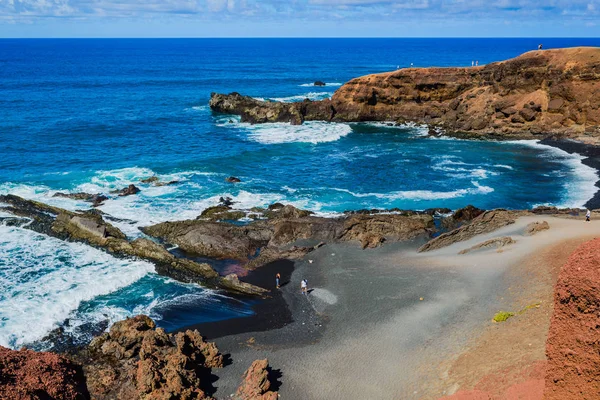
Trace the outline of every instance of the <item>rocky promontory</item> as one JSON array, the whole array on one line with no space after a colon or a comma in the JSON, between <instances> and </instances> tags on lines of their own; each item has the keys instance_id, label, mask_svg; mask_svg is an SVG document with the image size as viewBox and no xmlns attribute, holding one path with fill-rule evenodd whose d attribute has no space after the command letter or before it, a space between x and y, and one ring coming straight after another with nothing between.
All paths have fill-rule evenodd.
<instances>
[{"instance_id":1,"label":"rocky promontory","mask_svg":"<svg viewBox=\"0 0 600 400\"><path fill-rule=\"evenodd\" d=\"M290 103L261 101L235 93L227 95L212 93L210 103L211 109L217 112L240 115L243 123L287 122L298 124L313 120L339 122L385 121L423 124L429 126L432 132L445 132L451 134L466 134L470 137L523 138L557 136L574 137L585 135L600 136L600 48L579 47L562 49L531 51L513 59L477 67L455 68L410 68L355 78L338 89L331 99Z\"/></svg>"}]
</instances>

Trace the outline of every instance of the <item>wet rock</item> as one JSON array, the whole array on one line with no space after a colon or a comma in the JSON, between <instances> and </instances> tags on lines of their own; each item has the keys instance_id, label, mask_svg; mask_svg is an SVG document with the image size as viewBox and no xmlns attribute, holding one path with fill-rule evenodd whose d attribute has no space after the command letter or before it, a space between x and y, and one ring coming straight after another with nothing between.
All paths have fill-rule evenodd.
<instances>
[{"instance_id":1,"label":"wet rock","mask_svg":"<svg viewBox=\"0 0 600 400\"><path fill-rule=\"evenodd\" d=\"M125 257L137 257L154 263L157 273L185 282L194 282L212 287L218 287L239 293L254 295L267 293L265 289L244 284L236 287L229 281L225 282L211 266L205 263L199 263L188 259L176 257L167 251L163 246L145 238L138 238L130 242L122 231L103 220L101 213L93 212L73 212L11 195L0 196L0 202L9 205L0 209L16 215L29 218L32 222L24 226L28 229L64 240L81 242L106 251L116 256Z\"/></svg>"},{"instance_id":2,"label":"wet rock","mask_svg":"<svg viewBox=\"0 0 600 400\"><path fill-rule=\"evenodd\" d=\"M156 176L151 176L151 177L144 179L143 179L139 182L147 184L159 182L159 178Z\"/></svg>"},{"instance_id":3,"label":"wet rock","mask_svg":"<svg viewBox=\"0 0 600 400\"><path fill-rule=\"evenodd\" d=\"M462 255L473 252L473 251L490 249L491 248L499 249L514 243L516 242L510 237L501 237L499 238L494 238L478 244L467 249L462 250L458 254Z\"/></svg>"},{"instance_id":4,"label":"wet rock","mask_svg":"<svg viewBox=\"0 0 600 400\"><path fill-rule=\"evenodd\" d=\"M140 192L140 189L135 186L136 185L131 184L124 188L120 190L114 191L112 192L115 193L122 197L125 196L134 195Z\"/></svg>"},{"instance_id":5,"label":"wet rock","mask_svg":"<svg viewBox=\"0 0 600 400\"><path fill-rule=\"evenodd\" d=\"M270 390L272 385L272 383L269 378L269 368L268 359L254 361L248 370L243 374L243 380L234 397L237 400L278 400L278 393Z\"/></svg>"},{"instance_id":6,"label":"wet rock","mask_svg":"<svg viewBox=\"0 0 600 400\"><path fill-rule=\"evenodd\" d=\"M93 207L97 207L101 205L104 201L108 200L108 197L101 194L91 194L82 192L76 193L66 193L58 192L53 195L53 197L70 198L68 199L79 200L92 203Z\"/></svg>"},{"instance_id":7,"label":"wet rock","mask_svg":"<svg viewBox=\"0 0 600 400\"><path fill-rule=\"evenodd\" d=\"M231 211L231 207L222 205L206 208L197 219L215 221L238 220L245 217L247 213L240 211Z\"/></svg>"},{"instance_id":8,"label":"wet rock","mask_svg":"<svg viewBox=\"0 0 600 400\"><path fill-rule=\"evenodd\" d=\"M29 350L23 350L17 351L6 348L0 346L0 398L10 400L52 399L59 400L80 400L89 399L90 395L86 386L86 381L81 368L65 357L56 354L44 352L36 352Z\"/></svg>"},{"instance_id":9,"label":"wet rock","mask_svg":"<svg viewBox=\"0 0 600 400\"><path fill-rule=\"evenodd\" d=\"M326 83L322 81L315 81L314 84L314 86L326 86Z\"/></svg>"},{"instance_id":10,"label":"wet rock","mask_svg":"<svg viewBox=\"0 0 600 400\"><path fill-rule=\"evenodd\" d=\"M525 229L525 233L523 233L527 236L531 236L536 234L542 231L550 229L550 227L547 221L542 221L544 222L533 222L527 225Z\"/></svg>"},{"instance_id":11,"label":"wet rock","mask_svg":"<svg viewBox=\"0 0 600 400\"><path fill-rule=\"evenodd\" d=\"M233 176L229 176L231 177L225 178L226 182L233 183L239 183L242 181L238 178Z\"/></svg>"},{"instance_id":12,"label":"wet rock","mask_svg":"<svg viewBox=\"0 0 600 400\"><path fill-rule=\"evenodd\" d=\"M231 207L234 203L231 197L220 197L219 202L219 204L220 206Z\"/></svg>"}]
</instances>

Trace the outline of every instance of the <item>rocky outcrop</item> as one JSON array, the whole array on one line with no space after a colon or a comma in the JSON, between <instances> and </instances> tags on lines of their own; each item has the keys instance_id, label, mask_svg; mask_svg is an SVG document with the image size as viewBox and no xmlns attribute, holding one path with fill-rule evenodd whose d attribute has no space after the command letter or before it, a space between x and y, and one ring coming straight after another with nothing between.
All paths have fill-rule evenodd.
<instances>
[{"instance_id":1,"label":"rocky outcrop","mask_svg":"<svg viewBox=\"0 0 600 400\"><path fill-rule=\"evenodd\" d=\"M0 209L30 219L31 223L22 226L35 231L64 240L82 242L121 257L136 257L147 260L155 264L158 273L186 282L195 282L210 286L217 287L244 294L257 295L262 295L266 293L264 289L241 282L237 287L236 282L221 276L208 264L177 257L170 253L161 245L144 238L139 238L131 241L117 228L105 221L100 213L92 211L88 212L73 212L11 195L0 196L0 203L9 204Z\"/></svg>"},{"instance_id":2,"label":"rocky outcrop","mask_svg":"<svg viewBox=\"0 0 600 400\"><path fill-rule=\"evenodd\" d=\"M22 400L41 399L70 400L82 400L90 398L86 385L86 381L81 368L70 360L57 354L27 350L14 351L0 346L0 399Z\"/></svg>"},{"instance_id":3,"label":"rocky outcrop","mask_svg":"<svg viewBox=\"0 0 600 400\"><path fill-rule=\"evenodd\" d=\"M120 190L116 190L111 192L117 194L122 197L125 196L134 195L140 192L140 189L135 186L136 185L131 184L126 187Z\"/></svg>"},{"instance_id":4,"label":"rocky outcrop","mask_svg":"<svg viewBox=\"0 0 600 400\"><path fill-rule=\"evenodd\" d=\"M435 250L452 245L452 244L470 239L478 235L492 232L500 228L514 223L518 217L528 214L523 211L511 211L499 209L485 212L476 218L471 223L462 226L452 231L443 234L429 241L417 251L424 252Z\"/></svg>"},{"instance_id":5,"label":"rocky outcrop","mask_svg":"<svg viewBox=\"0 0 600 400\"><path fill-rule=\"evenodd\" d=\"M356 78L341 86L330 99L315 102L283 103L260 101L234 93L230 95L213 94L209 104L214 111L241 115L242 121L252 123L275 122L289 122L299 124L306 120L336 121L341 122L382 121L413 122L451 133L465 133L473 137L519 138L559 135L572 136L600 134L600 48L581 47L528 52L516 58L479 67L459 68L411 68Z\"/></svg>"},{"instance_id":6,"label":"rocky outcrop","mask_svg":"<svg viewBox=\"0 0 600 400\"><path fill-rule=\"evenodd\" d=\"M246 263L259 252L265 255L263 259L272 260L278 254L285 256L306 254L310 249L296 248L292 251L286 247L301 239L330 242L358 241L364 247L375 247L387 240L407 240L428 233L434 228L432 216L425 214L404 215L392 214L379 214L373 215L353 214L338 218L325 218L312 216L310 212L297 209L291 206L269 207L264 213L269 219L253 222L246 225L238 225L229 223L200 220L192 220L173 222L166 222L143 228L144 233L175 245L187 252L207 257L236 259ZM258 265L255 260L252 265Z\"/></svg>"},{"instance_id":7,"label":"rocky outcrop","mask_svg":"<svg viewBox=\"0 0 600 400\"><path fill-rule=\"evenodd\" d=\"M220 113L240 115L242 122L257 123L280 122L288 122L294 125L300 125L306 120L331 120L336 113L331 105L330 100L316 101L312 101L308 99L302 102L290 103L286 103L258 100L248 96L243 96L238 93L232 93L228 95L222 94L212 93L209 104L212 110Z\"/></svg>"},{"instance_id":8,"label":"rocky outcrop","mask_svg":"<svg viewBox=\"0 0 600 400\"><path fill-rule=\"evenodd\" d=\"M550 229L550 227L547 221L542 221L544 222L533 222L527 225L525 229L524 235L529 236L535 235L536 234L542 231Z\"/></svg>"},{"instance_id":9,"label":"rocky outcrop","mask_svg":"<svg viewBox=\"0 0 600 400\"><path fill-rule=\"evenodd\" d=\"M160 181L160 178L156 176L151 176L151 177L140 180L141 183L148 184L152 184L157 187L173 185L179 183L179 181L178 180L174 180L163 182L165 181Z\"/></svg>"},{"instance_id":10,"label":"rocky outcrop","mask_svg":"<svg viewBox=\"0 0 600 400\"><path fill-rule=\"evenodd\" d=\"M498 249L502 248L511 244L513 244L516 242L510 237L502 237L498 238L491 239L473 246L467 249L465 249L459 252L461 255L470 253L474 251L480 250L484 250L493 248Z\"/></svg>"},{"instance_id":11,"label":"rocky outcrop","mask_svg":"<svg viewBox=\"0 0 600 400\"><path fill-rule=\"evenodd\" d=\"M141 315L114 324L107 333L94 339L87 348L75 357L82 364L87 380L87 385L92 398L100 400L107 399L209 399L206 389L211 387L210 376L210 368L223 368L223 357L214 344L206 342L197 331L190 331L168 334L161 329L155 327L155 323L148 317Z\"/></svg>"},{"instance_id":12,"label":"rocky outcrop","mask_svg":"<svg viewBox=\"0 0 600 400\"><path fill-rule=\"evenodd\" d=\"M548 400L571 399L593 399L600 398L600 381L597 374L600 369L600 355L598 351L598 339L600 335L600 326L597 321L600 310L600 253L600 239L595 239L582 245L571 255L561 271L556 286L554 300L554 311L550 327L546 350L548 365L544 398Z\"/></svg>"},{"instance_id":13,"label":"rocky outcrop","mask_svg":"<svg viewBox=\"0 0 600 400\"><path fill-rule=\"evenodd\" d=\"M57 192L52 196L55 197L68 198L74 200L78 200L92 203L92 207L97 207L103 204L104 201L108 200L107 196L100 194L91 194L82 192L74 193L69 193Z\"/></svg>"},{"instance_id":14,"label":"rocky outcrop","mask_svg":"<svg viewBox=\"0 0 600 400\"><path fill-rule=\"evenodd\" d=\"M229 176L231 177L225 178L226 182L231 183L240 183L241 181L242 180L238 178L233 176Z\"/></svg>"},{"instance_id":15,"label":"rocky outcrop","mask_svg":"<svg viewBox=\"0 0 600 400\"><path fill-rule=\"evenodd\" d=\"M278 393L275 391L271 391L272 383L269 377L269 365L267 359L254 361L248 370L244 373L242 383L235 394L234 399L239 400L278 400Z\"/></svg>"}]
</instances>

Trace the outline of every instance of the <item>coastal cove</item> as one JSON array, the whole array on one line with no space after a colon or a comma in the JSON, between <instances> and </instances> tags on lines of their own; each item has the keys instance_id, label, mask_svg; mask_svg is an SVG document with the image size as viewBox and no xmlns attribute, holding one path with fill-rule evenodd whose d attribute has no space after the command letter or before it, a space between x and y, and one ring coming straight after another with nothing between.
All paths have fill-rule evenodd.
<instances>
[{"instance_id":1,"label":"coastal cove","mask_svg":"<svg viewBox=\"0 0 600 400\"><path fill-rule=\"evenodd\" d=\"M535 46L533 40L356 40L282 40L48 41L0 41L0 53L6 62L6 75L0 85L6 95L0 102L8 117L0 120L2 146L0 150L0 195L11 194L72 210L91 208L85 201L52 196L57 193L106 193L134 184L142 190L135 196L113 197L97 208L131 239L142 236L139 228L161 222L196 218L202 211L219 203L220 197L231 197L235 209L249 209L279 202L334 218L347 210L396 208L418 210L440 207L456 210L470 203L482 208L529 209L539 205L581 207L595 196L598 173L579 155L587 150L564 148L563 142L500 142L428 137L425 129L415 126L389 126L384 123L326 123L248 125L210 111L208 104L210 92L239 90L258 97L288 102L329 97L345 82L359 75L393 69L398 65L468 65L476 56L481 64L512 57ZM170 332L206 322L227 320L254 315L252 302L155 275L153 265L114 258L77 244L63 243L15 227L1 226L2 289L9 294L0 300L0 344L15 347L36 342L59 327L85 342L91 334L126 316L147 313ZM594 40L555 39L554 45L597 44ZM140 182L152 176L177 184L162 186ZM230 175L242 179L237 185L224 181ZM443 45L448 51L440 54L433 49ZM294 52L287 44L302 48L306 52ZM317 78L327 85L314 87ZM239 268L234 261L228 265L234 271ZM61 102L47 96L61 96ZM587 205L596 209L595 200Z\"/></svg>"},{"instance_id":2,"label":"coastal cove","mask_svg":"<svg viewBox=\"0 0 600 400\"><path fill-rule=\"evenodd\" d=\"M542 52L534 39L325 39L0 40L0 64L6 72L0 80L0 144L0 337L3 359L39 357L63 372L71 368L87 380L88 399L132 398L186 391L191 397L242 400L387 398L466 400L472 393L493 399L573 390L561 343L571 339L569 317L584 325L587 313L569 314L569 308L591 301L596 291L577 291L595 271L597 238L600 233L600 105L595 103L600 79L600 39L546 39ZM573 268L581 259L585 268L580 278Z\"/></svg>"}]
</instances>

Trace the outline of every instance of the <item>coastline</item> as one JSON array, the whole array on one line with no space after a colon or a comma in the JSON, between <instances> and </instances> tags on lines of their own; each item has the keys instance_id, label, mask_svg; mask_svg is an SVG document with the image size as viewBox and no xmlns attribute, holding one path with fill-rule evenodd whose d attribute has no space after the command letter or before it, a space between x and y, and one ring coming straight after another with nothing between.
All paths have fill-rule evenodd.
<instances>
[{"instance_id":1,"label":"coastline","mask_svg":"<svg viewBox=\"0 0 600 400\"><path fill-rule=\"evenodd\" d=\"M595 184L597 190L593 197L586 202L583 206L589 209L600 209L600 146L589 144L574 140L546 138L538 142L539 143L557 148L571 154L576 154L580 155L582 164L586 165L596 170L598 175L598 179Z\"/></svg>"}]
</instances>

